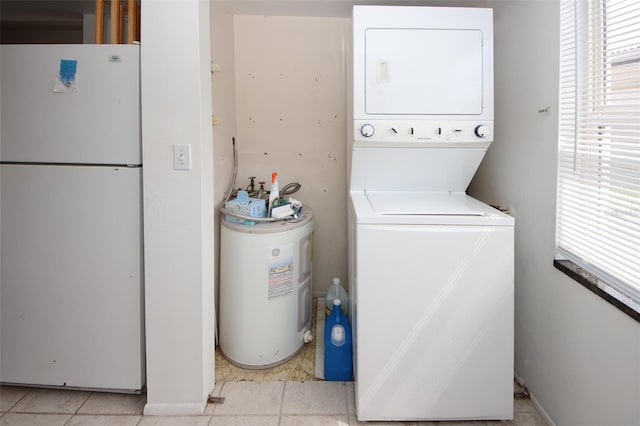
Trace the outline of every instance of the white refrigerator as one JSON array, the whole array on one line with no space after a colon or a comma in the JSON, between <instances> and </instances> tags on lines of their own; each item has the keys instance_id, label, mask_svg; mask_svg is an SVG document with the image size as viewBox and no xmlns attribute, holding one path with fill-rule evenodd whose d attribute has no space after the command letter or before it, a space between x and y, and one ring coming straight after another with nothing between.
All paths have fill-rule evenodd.
<instances>
[{"instance_id":1,"label":"white refrigerator","mask_svg":"<svg viewBox=\"0 0 640 426\"><path fill-rule=\"evenodd\" d=\"M144 351L142 227L142 170L140 132L140 45L0 45L0 382L7 384L93 389L126 392L140 391L145 384Z\"/></svg>"}]
</instances>

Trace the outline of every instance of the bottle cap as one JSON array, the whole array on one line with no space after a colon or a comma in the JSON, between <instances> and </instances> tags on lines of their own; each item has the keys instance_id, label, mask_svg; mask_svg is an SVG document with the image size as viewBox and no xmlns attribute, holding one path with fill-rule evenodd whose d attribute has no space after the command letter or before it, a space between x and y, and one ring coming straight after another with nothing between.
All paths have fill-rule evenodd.
<instances>
[{"instance_id":1,"label":"bottle cap","mask_svg":"<svg viewBox=\"0 0 640 426\"><path fill-rule=\"evenodd\" d=\"M277 181L278 173L276 172L272 172L272 183L275 183Z\"/></svg>"},{"instance_id":2,"label":"bottle cap","mask_svg":"<svg viewBox=\"0 0 640 426\"><path fill-rule=\"evenodd\" d=\"M334 306L340 306L341 304L341 300L339 298L335 298L333 302Z\"/></svg>"},{"instance_id":3,"label":"bottle cap","mask_svg":"<svg viewBox=\"0 0 640 426\"><path fill-rule=\"evenodd\" d=\"M340 283L340 278L333 278L333 284L335 285L339 285Z\"/></svg>"}]
</instances>

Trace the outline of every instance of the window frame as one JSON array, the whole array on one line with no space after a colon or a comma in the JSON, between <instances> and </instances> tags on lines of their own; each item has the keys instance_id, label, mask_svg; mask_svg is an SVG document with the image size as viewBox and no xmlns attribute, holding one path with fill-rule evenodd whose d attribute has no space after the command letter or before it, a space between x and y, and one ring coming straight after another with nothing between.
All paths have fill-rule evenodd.
<instances>
[{"instance_id":1,"label":"window frame","mask_svg":"<svg viewBox=\"0 0 640 426\"><path fill-rule=\"evenodd\" d=\"M620 206L620 188L630 187L629 216L640 217L640 179L640 165L640 129L634 130L635 124L640 123L640 7L633 9L631 31L633 42L635 33L639 35L637 45L625 51L610 46L619 39L608 36L610 22L607 9L612 0L562 0L560 4L560 74L556 224L555 267L640 322L640 280L635 281L634 269L638 269L638 263L625 267L606 262L623 260L599 253L607 250L602 248L593 249L594 257L589 255L586 231L582 241L579 230L588 230L592 237L600 237L590 228L601 229L603 234L609 230L618 233L616 240L621 252L632 252L635 243L640 250L640 236L626 235L611 212ZM619 107L625 108L628 104L615 102L618 98L625 99L627 92L638 96L638 108L619 121ZM583 187L601 194L594 198L594 205L602 201L602 213L592 213L591 205L580 205L585 199L584 195L573 197ZM612 178L611 169L623 170L630 166L630 181L609 183ZM619 156L620 145L624 145L628 129L624 126L629 126L629 153ZM584 117L602 119L586 130L581 127ZM572 214L580 214L581 228L572 228ZM620 80L615 80L613 73L623 66ZM620 84L622 96L615 92L614 84ZM615 120L603 119L614 110ZM568 160L573 162L573 170L568 173ZM631 244L627 251L623 244L630 238ZM573 153L567 150L573 137ZM634 73L635 63L639 69L638 77ZM629 105L634 106L636 98L632 97ZM624 0L619 0L616 6L625 5ZM580 176L583 170L585 178L583 183ZM631 72L623 68L631 64ZM631 91L626 85L631 80ZM597 86L601 91L591 90Z\"/></svg>"}]
</instances>

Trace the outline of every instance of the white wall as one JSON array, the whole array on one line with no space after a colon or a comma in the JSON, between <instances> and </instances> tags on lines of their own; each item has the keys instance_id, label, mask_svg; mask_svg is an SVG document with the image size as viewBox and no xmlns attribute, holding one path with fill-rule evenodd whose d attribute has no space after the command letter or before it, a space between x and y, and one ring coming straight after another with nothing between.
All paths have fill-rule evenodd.
<instances>
[{"instance_id":1,"label":"white wall","mask_svg":"<svg viewBox=\"0 0 640 426\"><path fill-rule=\"evenodd\" d=\"M558 1L533 1L494 1L495 67L495 139L468 192L488 203L514 207L516 219L516 286L515 311L516 370L553 421L559 425L640 425L640 324L553 268L556 182L556 167L559 12ZM538 112L549 107L549 114Z\"/></svg>"},{"instance_id":2,"label":"white wall","mask_svg":"<svg viewBox=\"0 0 640 426\"><path fill-rule=\"evenodd\" d=\"M236 136L235 105L235 85L233 13L232 3L224 1L213 1L211 5L211 42L212 50L211 57L212 63L220 67L220 70L212 73L212 105L215 124L213 128L215 181L214 186L214 199L215 212L214 230L220 230L220 214L218 210L223 204L230 181L233 168L233 161L232 138ZM219 272L219 258L217 254L214 261L216 282L218 282ZM215 254L219 253L220 239L215 237ZM219 286L216 284L216 301L218 298Z\"/></svg>"},{"instance_id":3,"label":"white wall","mask_svg":"<svg viewBox=\"0 0 640 426\"><path fill-rule=\"evenodd\" d=\"M142 0L141 62L142 66L142 129L144 173L145 273L146 342L147 356L147 403L144 414L197 414L203 411L209 394L214 387L213 200L213 162L211 120L210 25L209 2L203 0L171 1ZM173 144L191 144L193 157L193 170L173 170Z\"/></svg>"}]
</instances>

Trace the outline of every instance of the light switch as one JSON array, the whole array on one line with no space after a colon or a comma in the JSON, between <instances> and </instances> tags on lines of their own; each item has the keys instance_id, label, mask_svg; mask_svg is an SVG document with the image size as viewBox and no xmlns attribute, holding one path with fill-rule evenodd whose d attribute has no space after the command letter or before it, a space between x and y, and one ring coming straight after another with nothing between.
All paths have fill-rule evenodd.
<instances>
[{"instance_id":1,"label":"light switch","mask_svg":"<svg viewBox=\"0 0 640 426\"><path fill-rule=\"evenodd\" d=\"M173 144L174 154L174 170L192 170L191 149L191 144Z\"/></svg>"}]
</instances>

